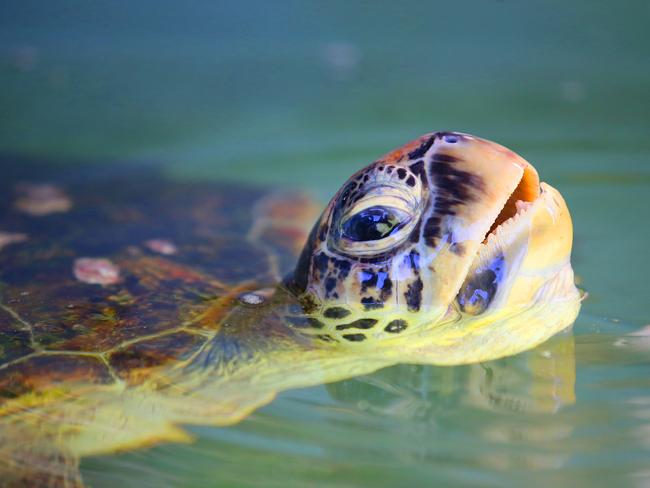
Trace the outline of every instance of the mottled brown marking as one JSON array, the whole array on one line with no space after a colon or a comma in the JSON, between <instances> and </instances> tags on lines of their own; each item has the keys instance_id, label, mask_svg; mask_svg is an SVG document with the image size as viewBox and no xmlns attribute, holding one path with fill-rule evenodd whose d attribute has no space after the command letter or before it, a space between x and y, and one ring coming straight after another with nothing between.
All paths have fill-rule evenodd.
<instances>
[{"instance_id":1,"label":"mottled brown marking","mask_svg":"<svg viewBox=\"0 0 650 488\"><path fill-rule=\"evenodd\" d=\"M170 364L188 359L205 341L205 337L182 331L176 333L168 334L134 343L124 348L120 348L109 355L109 362L118 376L132 384L138 384L145 380L150 373L149 369Z\"/></svg>"},{"instance_id":2,"label":"mottled brown marking","mask_svg":"<svg viewBox=\"0 0 650 488\"><path fill-rule=\"evenodd\" d=\"M226 316L240 295L245 292L251 291L255 291L256 287L254 282L247 282L234 287L225 294L211 301L203 313L196 319L192 322L191 327L209 330L217 330L220 328L222 319Z\"/></svg>"},{"instance_id":3,"label":"mottled brown marking","mask_svg":"<svg viewBox=\"0 0 650 488\"><path fill-rule=\"evenodd\" d=\"M113 380L107 367L98 357L75 355L42 355L32 357L1 370L0 371L0 397L13 398L29 392L43 390L47 387L63 382L71 384L76 383L110 384Z\"/></svg>"},{"instance_id":4,"label":"mottled brown marking","mask_svg":"<svg viewBox=\"0 0 650 488\"><path fill-rule=\"evenodd\" d=\"M130 272L144 281L153 279L154 281L150 286L154 287L158 281L165 280L178 280L187 283L211 283L215 286L221 288L227 288L224 284L210 276L205 274L194 268L180 264L165 258L149 256L143 256L133 261L129 262L128 268Z\"/></svg>"}]
</instances>

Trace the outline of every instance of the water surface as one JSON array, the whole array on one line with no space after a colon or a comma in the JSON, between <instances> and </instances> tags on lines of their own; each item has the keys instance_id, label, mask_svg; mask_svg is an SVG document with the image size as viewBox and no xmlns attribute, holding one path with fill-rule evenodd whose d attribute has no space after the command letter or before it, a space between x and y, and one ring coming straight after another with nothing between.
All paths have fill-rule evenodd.
<instances>
[{"instance_id":1,"label":"water surface","mask_svg":"<svg viewBox=\"0 0 650 488\"><path fill-rule=\"evenodd\" d=\"M507 486L565 484L575 486L648 486L650 479L650 334L639 334L650 321L648 310L648 196L650 192L650 48L647 31L650 9L644 0L617 6L589 1L431 3L406 1L381 6L372 2L113 2L102 5L70 0L56 3L6 2L0 8L0 151L56 161L72 172L82 164L105 164L126 160L154 162L174 178L250 181L303 187L324 202L355 169L422 133L437 129L464 130L502 143L522 154L565 196L575 222L574 268L588 296L573 331L520 356L484 364L450 368L402 365L331 385L287 392L237 426L226 428L191 428L198 442L83 460L82 472L91 486L346 486L447 485Z\"/></svg>"}]
</instances>

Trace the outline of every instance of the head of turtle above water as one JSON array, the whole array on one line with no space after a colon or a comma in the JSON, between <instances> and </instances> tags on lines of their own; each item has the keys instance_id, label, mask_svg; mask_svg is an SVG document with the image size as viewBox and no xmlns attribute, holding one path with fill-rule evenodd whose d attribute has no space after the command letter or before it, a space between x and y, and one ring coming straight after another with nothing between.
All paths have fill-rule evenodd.
<instances>
[{"instance_id":1,"label":"head of turtle above water","mask_svg":"<svg viewBox=\"0 0 650 488\"><path fill-rule=\"evenodd\" d=\"M312 207L290 196L266 195L254 206L255 220L245 238L284 258L300 248L294 269L277 286L258 289L247 280L226 284L210 277L208 268L199 266L192 270L172 255L182 255L184 245L160 239L148 240L144 246L159 257L154 259L130 245L107 260L74 255L74 277L85 286L109 290L102 299L139 310L142 300L133 289L110 289L137 281L155 303L181 294L169 289L169 283L214 286L216 299L190 305L186 294L182 296L184 317L164 326L152 325L146 334L137 332L125 337L96 325L93 345L71 339L60 349L39 341L38 330L28 315L35 309L24 292L10 284L0 297L3 312L31 333L27 354L5 362L0 371L0 390L6 393L0 407L0 431L5 439L20 439L20 443L3 443L0 453L10 463L1 469L18 480L46 476L33 466L45 466L49 482L81 482L75 469L79 456L104 453L167 441L189 441L180 424L228 425L241 420L280 391L340 380L399 363L454 365L490 360L528 350L573 324L581 303L571 267L572 224L566 204L557 190L539 180L536 169L518 155L498 144L465 134L442 132L427 134L373 162L350 177L313 224ZM14 210L36 220L69 211L76 197L41 188L35 192L33 188L14 203ZM3 234L8 251L30 243L29 225L23 233ZM77 352L84 361L94 360L109 373L80 374L81 363L70 363ZM180 217L205 215L205 202ZM83 322L92 311L83 307L74 320ZM312 231L302 233L302 220L311 219ZM122 216L110 225L124 225ZM174 278L162 285L165 273ZM119 274L130 272L130 281Z\"/></svg>"}]
</instances>

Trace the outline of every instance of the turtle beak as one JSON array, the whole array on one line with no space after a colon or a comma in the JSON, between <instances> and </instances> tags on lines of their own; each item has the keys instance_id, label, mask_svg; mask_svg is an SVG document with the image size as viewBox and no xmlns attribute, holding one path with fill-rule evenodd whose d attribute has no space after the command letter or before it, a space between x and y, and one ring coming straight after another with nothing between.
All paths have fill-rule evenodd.
<instances>
[{"instance_id":1,"label":"turtle beak","mask_svg":"<svg viewBox=\"0 0 650 488\"><path fill-rule=\"evenodd\" d=\"M469 135L454 133L445 133L437 137L430 151L430 198L433 203L431 213L423 218L423 239L426 245L435 247L427 252L425 273L429 273L429 286L425 288L423 302L429 305L429 319L440 319L448 310L471 273L479 271L482 261L476 261L484 251L490 235L501 234L500 229L525 205L536 202L542 193L537 172L527 161L503 146ZM430 228L437 228L438 240L431 242Z\"/></svg>"},{"instance_id":2,"label":"turtle beak","mask_svg":"<svg viewBox=\"0 0 650 488\"><path fill-rule=\"evenodd\" d=\"M457 298L461 310L472 315L486 314L493 310L511 310L544 301L550 302L555 298L572 297L576 292L570 260L572 241L572 223L565 201L557 190L545 183L541 183L539 196L532 201L515 200L512 207L506 206L479 249L471 265Z\"/></svg>"},{"instance_id":3,"label":"turtle beak","mask_svg":"<svg viewBox=\"0 0 650 488\"><path fill-rule=\"evenodd\" d=\"M435 245L435 250L427 254L430 287L426 287L422 302L430 305L429 319L441 319L453 302L462 312L477 315L493 310L525 305L539 299L539 290L563 268L568 268L563 275L563 284L553 293L574 292L573 276L569 263L572 241L572 224L566 204L557 190L539 180L538 173L530 163L503 146L469 135L453 133L437 137L430 153L431 163L430 198L434 201L433 210L424 223L423 239L427 241L427 224L432 219L437 222L441 238ZM451 212L445 208L445 199L456 203Z\"/></svg>"}]
</instances>

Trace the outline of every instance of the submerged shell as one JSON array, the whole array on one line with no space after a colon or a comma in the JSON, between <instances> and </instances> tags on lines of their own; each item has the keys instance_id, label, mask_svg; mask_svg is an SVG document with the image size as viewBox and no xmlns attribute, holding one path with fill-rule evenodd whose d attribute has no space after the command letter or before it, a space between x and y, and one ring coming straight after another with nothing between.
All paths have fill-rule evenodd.
<instances>
[{"instance_id":1,"label":"submerged shell","mask_svg":"<svg viewBox=\"0 0 650 488\"><path fill-rule=\"evenodd\" d=\"M0 398L12 398L63 382L110 383L119 380L140 384L153 368L186 359L207 340L203 330L217 328L225 307L245 290L267 287L277 282L280 274L287 271L277 265L293 261L294 236L289 232L283 237L289 245L260 244L260 238L249 238L257 214L256 203L270 197L270 191L248 186L169 182L150 170L81 171L62 177L48 178L46 167L0 160L0 172L5 176L0 183L0 234L21 237L0 245ZM50 203L56 211L42 211Z\"/></svg>"}]
</instances>

